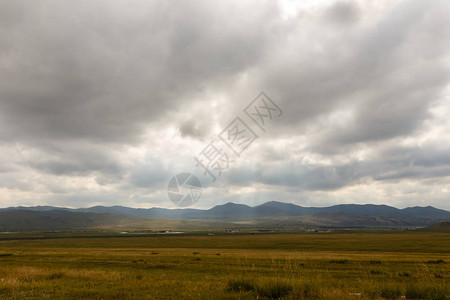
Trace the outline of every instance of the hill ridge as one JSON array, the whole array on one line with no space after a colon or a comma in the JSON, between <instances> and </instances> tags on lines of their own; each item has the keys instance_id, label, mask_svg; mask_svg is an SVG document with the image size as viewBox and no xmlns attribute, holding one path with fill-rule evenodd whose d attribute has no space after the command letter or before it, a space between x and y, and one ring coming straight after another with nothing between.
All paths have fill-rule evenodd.
<instances>
[{"instance_id":1,"label":"hill ridge","mask_svg":"<svg viewBox=\"0 0 450 300\"><path fill-rule=\"evenodd\" d=\"M116 205L114 206L96 206L85 208L73 208L46 206L23 207L23 206L0 209L0 211L21 210L42 211L61 210L75 212L98 213L109 213L128 216L158 218L192 220L214 220L218 219L231 220L251 220L263 218L296 217L321 214L320 215L344 213L361 216L405 218L410 218L431 219L445 221L450 221L450 212L430 206L423 207L417 206L400 209L384 204L339 204L326 207L306 207L291 203L275 201L270 201L259 205L251 206L244 204L230 202L223 204L217 205L209 209L201 209L189 208L185 209L177 208L173 209L153 207L151 208L134 208Z\"/></svg>"}]
</instances>

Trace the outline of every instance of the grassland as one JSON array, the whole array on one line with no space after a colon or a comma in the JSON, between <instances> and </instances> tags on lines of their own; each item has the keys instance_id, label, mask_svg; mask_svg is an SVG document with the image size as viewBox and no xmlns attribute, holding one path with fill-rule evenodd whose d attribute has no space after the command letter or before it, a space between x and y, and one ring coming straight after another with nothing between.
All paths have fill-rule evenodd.
<instances>
[{"instance_id":1,"label":"grassland","mask_svg":"<svg viewBox=\"0 0 450 300\"><path fill-rule=\"evenodd\" d=\"M448 299L450 270L450 233L404 233L372 233L296 234L156 236L147 237L81 238L22 240L0 240L0 299L81 299L263 299L267 298L300 299Z\"/></svg>"}]
</instances>

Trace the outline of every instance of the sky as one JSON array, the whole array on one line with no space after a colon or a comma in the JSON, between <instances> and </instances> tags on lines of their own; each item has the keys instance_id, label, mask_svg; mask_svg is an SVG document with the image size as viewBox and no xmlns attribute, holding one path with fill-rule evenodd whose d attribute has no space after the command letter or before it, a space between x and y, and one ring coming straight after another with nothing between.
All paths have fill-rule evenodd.
<instances>
[{"instance_id":1,"label":"sky","mask_svg":"<svg viewBox=\"0 0 450 300\"><path fill-rule=\"evenodd\" d=\"M78 207L122 205L132 207L177 207L168 198L167 187L174 175L185 172L206 175L196 160L212 141L231 160L213 183L203 183L201 198L191 207L206 208L229 202L256 205L269 201L289 202L305 206L326 206L345 203L386 204L400 208L430 205L450 211L450 2L446 0L263 1L215 1L207 0L143 1L89 0L65 1L54 0L28 1L0 1L0 207L43 205ZM238 157L220 138L237 116L257 137ZM262 131L243 111L263 91L279 108Z\"/></svg>"}]
</instances>

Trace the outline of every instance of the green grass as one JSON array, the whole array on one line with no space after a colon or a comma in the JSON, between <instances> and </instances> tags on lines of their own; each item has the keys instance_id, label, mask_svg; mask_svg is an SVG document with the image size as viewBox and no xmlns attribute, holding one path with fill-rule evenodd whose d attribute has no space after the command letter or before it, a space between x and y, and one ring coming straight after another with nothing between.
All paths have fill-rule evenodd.
<instances>
[{"instance_id":1,"label":"green grass","mask_svg":"<svg viewBox=\"0 0 450 300\"><path fill-rule=\"evenodd\" d=\"M450 271L450 234L436 233L391 233L387 234L347 233L343 234L304 234L185 236L44 239L40 240L0 240L0 299L189 299L402 299L448 299Z\"/></svg>"}]
</instances>

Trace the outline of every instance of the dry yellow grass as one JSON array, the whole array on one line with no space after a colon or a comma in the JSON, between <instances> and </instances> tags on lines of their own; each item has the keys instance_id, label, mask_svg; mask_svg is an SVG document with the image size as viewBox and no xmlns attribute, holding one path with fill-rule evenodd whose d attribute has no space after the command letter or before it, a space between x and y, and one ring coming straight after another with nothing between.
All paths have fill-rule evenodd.
<instances>
[{"instance_id":1,"label":"dry yellow grass","mask_svg":"<svg viewBox=\"0 0 450 300\"><path fill-rule=\"evenodd\" d=\"M268 298L299 299L399 299L403 296L410 298L447 299L450 274L450 236L443 234L396 234L397 245L388 247L394 236L377 234L315 235L291 235L231 236L189 236L52 240L0 241L0 298L5 299L59 299L243 299ZM357 239L359 243L347 243Z\"/></svg>"}]
</instances>

